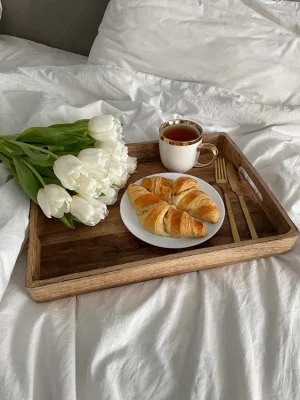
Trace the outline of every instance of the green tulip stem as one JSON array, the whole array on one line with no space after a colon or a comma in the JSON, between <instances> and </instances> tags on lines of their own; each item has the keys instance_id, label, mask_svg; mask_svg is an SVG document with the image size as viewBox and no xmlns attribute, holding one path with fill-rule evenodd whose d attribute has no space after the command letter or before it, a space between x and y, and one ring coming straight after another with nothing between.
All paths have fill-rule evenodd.
<instances>
[{"instance_id":1,"label":"green tulip stem","mask_svg":"<svg viewBox=\"0 0 300 400\"><path fill-rule=\"evenodd\" d=\"M0 140L7 140L8 136L10 139L10 140L14 140L17 139L18 135L19 137L19 134L15 134L13 135L2 135L0 136Z\"/></svg>"},{"instance_id":2,"label":"green tulip stem","mask_svg":"<svg viewBox=\"0 0 300 400\"><path fill-rule=\"evenodd\" d=\"M14 140L4 139L6 141L10 143L12 143L22 148L24 146L26 146L32 149L38 150L40 152L45 153L56 159L57 159L60 157L50 151L42 148L41 147L26 143L20 142Z\"/></svg>"},{"instance_id":3,"label":"green tulip stem","mask_svg":"<svg viewBox=\"0 0 300 400\"><path fill-rule=\"evenodd\" d=\"M44 187L45 185L46 187L46 184L43 178L42 177L37 171L30 163L23 159L22 160L22 161L33 173L38 179Z\"/></svg>"}]
</instances>

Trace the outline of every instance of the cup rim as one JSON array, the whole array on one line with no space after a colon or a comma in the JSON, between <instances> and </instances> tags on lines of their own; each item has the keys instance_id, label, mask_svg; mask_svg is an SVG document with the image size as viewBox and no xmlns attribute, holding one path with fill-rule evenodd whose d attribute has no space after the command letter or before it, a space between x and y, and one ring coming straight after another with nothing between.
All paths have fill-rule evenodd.
<instances>
[{"instance_id":1,"label":"cup rim","mask_svg":"<svg viewBox=\"0 0 300 400\"><path fill-rule=\"evenodd\" d=\"M159 130L159 135L161 140L166 143L173 145L182 146L186 146L191 145L197 143L202 139L203 133L203 128L197 123L193 121L186 119L173 119L175 120L170 120L166 121L160 125ZM171 139L166 138L163 134L163 130L167 127L174 125L191 125L195 127L196 127L199 132L199 137L191 141L178 141Z\"/></svg>"}]
</instances>

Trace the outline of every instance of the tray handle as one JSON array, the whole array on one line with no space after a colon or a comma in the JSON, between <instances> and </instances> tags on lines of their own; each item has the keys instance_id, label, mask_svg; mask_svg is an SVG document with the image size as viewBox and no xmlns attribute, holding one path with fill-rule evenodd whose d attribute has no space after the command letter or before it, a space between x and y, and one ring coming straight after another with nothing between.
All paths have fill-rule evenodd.
<instances>
[{"instance_id":1,"label":"tray handle","mask_svg":"<svg viewBox=\"0 0 300 400\"><path fill-rule=\"evenodd\" d=\"M224 136L225 142L223 148L223 150L227 158L231 160L237 170L245 172L247 179L257 195L257 199L261 202L261 207L279 234L285 234L291 231L298 232L297 228L290 219L287 214L274 195L268 187L261 176L258 173L247 158L230 138L227 133Z\"/></svg>"}]
</instances>

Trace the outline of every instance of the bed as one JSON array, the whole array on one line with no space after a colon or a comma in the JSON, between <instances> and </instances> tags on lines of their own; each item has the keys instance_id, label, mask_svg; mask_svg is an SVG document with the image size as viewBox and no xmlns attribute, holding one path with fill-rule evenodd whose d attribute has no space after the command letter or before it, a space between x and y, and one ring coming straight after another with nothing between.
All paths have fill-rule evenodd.
<instances>
[{"instance_id":1,"label":"bed","mask_svg":"<svg viewBox=\"0 0 300 400\"><path fill-rule=\"evenodd\" d=\"M9 35L1 35L0 46L0 71L4 73L15 69L19 67L33 67L46 65L59 66L83 64L86 64L88 58L83 55L69 52L59 49L50 47L30 40Z\"/></svg>"},{"instance_id":2,"label":"bed","mask_svg":"<svg viewBox=\"0 0 300 400\"><path fill-rule=\"evenodd\" d=\"M2 0L3 12L0 28L0 135L17 133L30 126L67 122L104 113L121 118L127 143L156 140L159 123L172 118L185 117L199 122L207 132L226 131L252 162L296 225L300 228L300 73L300 38L300 4L296 2L252 0L187 1L184 8L179 0L149 1L111 0L103 18L107 2L72 2L73 13L64 9L66 30L53 29L61 2L13 1ZM300 371L299 340L300 320L300 244L298 240L291 252L282 256L135 284L41 304L32 301L24 288L29 202L9 176L5 168L0 164L0 400L149 399L220 399L300 399L299 375ZM40 23L47 7L51 27ZM89 32L84 37L81 13ZM251 46L251 61L244 49ZM178 54L186 61L180 66ZM188 43L189 55L183 52ZM181 37L176 37L176 25ZM209 62L203 63L203 53ZM199 33L205 28L207 36Z\"/></svg>"}]
</instances>

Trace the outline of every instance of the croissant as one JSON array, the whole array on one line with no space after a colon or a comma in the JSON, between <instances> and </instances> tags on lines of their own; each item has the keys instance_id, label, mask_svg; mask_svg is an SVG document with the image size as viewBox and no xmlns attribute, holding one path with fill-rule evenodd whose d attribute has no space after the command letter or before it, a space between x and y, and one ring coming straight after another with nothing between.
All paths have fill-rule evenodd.
<instances>
[{"instance_id":1,"label":"croissant","mask_svg":"<svg viewBox=\"0 0 300 400\"><path fill-rule=\"evenodd\" d=\"M219 219L220 213L216 205L212 200L209 195L201 191L197 181L195 179L187 177L181 177L175 180L173 180L158 176L158 177L143 178L142 182L142 186L159 197L163 200L187 212L192 216L202 219L209 222L216 223Z\"/></svg>"},{"instance_id":2,"label":"croissant","mask_svg":"<svg viewBox=\"0 0 300 400\"><path fill-rule=\"evenodd\" d=\"M130 184L128 188L128 193L132 203L137 213L140 222L143 227L152 233L163 236L180 237L202 237L206 235L207 229L203 223L194 219L183 210L177 209L143 187L135 184Z\"/></svg>"}]
</instances>

